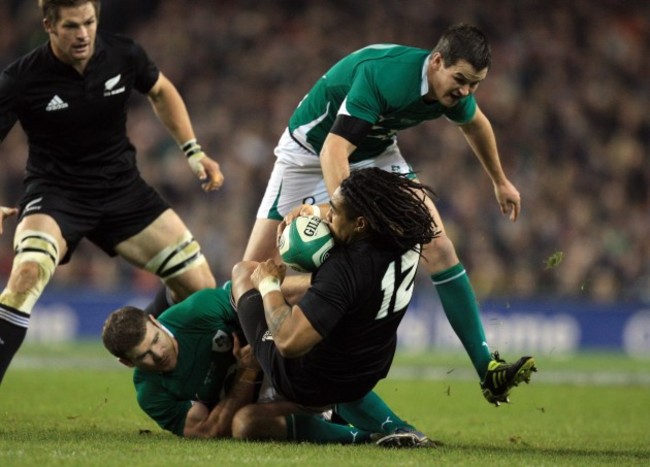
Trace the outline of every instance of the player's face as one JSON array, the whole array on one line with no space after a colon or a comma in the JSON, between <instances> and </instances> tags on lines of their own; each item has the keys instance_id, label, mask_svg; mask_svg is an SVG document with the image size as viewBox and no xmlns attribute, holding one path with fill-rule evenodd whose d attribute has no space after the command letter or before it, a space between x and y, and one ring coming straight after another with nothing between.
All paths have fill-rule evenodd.
<instances>
[{"instance_id":1,"label":"player's face","mask_svg":"<svg viewBox=\"0 0 650 467\"><path fill-rule=\"evenodd\" d=\"M171 371L175 368L177 363L178 349L175 339L151 316L147 323L145 336L141 343L129 352L128 359L134 366L144 371L161 373Z\"/></svg>"},{"instance_id":2,"label":"player's face","mask_svg":"<svg viewBox=\"0 0 650 467\"><path fill-rule=\"evenodd\" d=\"M97 29L97 17L93 3L88 2L76 7L59 7L59 20L53 25L48 19L44 19L44 26L49 35L52 49L55 56L65 63L83 69L94 53L94 48Z\"/></svg>"},{"instance_id":3,"label":"player's face","mask_svg":"<svg viewBox=\"0 0 650 467\"><path fill-rule=\"evenodd\" d=\"M456 64L446 67L443 58L438 52L432 55L429 67L428 80L429 78L429 91L425 98L435 100L445 107L452 107L456 105L460 99L476 91L480 82L487 76L487 68L478 72L466 60L459 60Z\"/></svg>"},{"instance_id":4,"label":"player's face","mask_svg":"<svg viewBox=\"0 0 650 467\"><path fill-rule=\"evenodd\" d=\"M340 193L340 189L337 188L332 197L330 203L330 209L327 216L327 220L333 237L336 243L343 244L348 244L358 235L358 227L355 219L349 218L347 211L345 208L345 201L343 197Z\"/></svg>"}]
</instances>

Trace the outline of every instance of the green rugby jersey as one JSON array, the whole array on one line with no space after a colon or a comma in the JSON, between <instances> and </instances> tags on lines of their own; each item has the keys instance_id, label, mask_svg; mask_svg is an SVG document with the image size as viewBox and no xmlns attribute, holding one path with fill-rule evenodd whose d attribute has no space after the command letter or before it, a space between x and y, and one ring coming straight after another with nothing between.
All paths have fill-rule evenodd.
<instances>
[{"instance_id":1,"label":"green rugby jersey","mask_svg":"<svg viewBox=\"0 0 650 467\"><path fill-rule=\"evenodd\" d=\"M400 130L415 126L424 121L435 119L443 115L460 124L470 121L475 114L476 100L471 94L462 99L452 108L447 108L437 103L425 103L422 97L428 90L426 71L430 50L391 44L374 44L356 51L342 59L323 75L300 103L289 120L289 130L296 141L316 154L320 153L324 141L339 113L352 116L373 123L372 129L350 157L351 163L376 157L394 142L396 133Z\"/></svg>"},{"instance_id":2,"label":"green rugby jersey","mask_svg":"<svg viewBox=\"0 0 650 467\"><path fill-rule=\"evenodd\" d=\"M222 288L200 290L182 302L171 307L159 316L159 321L171 331L178 343L179 352L177 366L171 373L149 373L135 368L133 378L140 407L164 429L182 436L186 417L193 401L201 401L210 408L214 407L223 395L223 390L228 376L235 373L236 361L232 353L233 346L232 333L240 330L236 313L230 303L230 282Z\"/></svg>"}]
</instances>

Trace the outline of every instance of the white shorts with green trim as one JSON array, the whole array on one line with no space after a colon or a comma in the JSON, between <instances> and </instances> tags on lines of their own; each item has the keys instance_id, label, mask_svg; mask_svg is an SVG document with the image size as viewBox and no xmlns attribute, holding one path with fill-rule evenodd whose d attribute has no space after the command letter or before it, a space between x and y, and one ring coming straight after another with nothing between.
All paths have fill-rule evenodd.
<instances>
[{"instance_id":1,"label":"white shorts with green trim","mask_svg":"<svg viewBox=\"0 0 650 467\"><path fill-rule=\"evenodd\" d=\"M264 195L257 213L257 218L281 220L295 207L304 204L321 204L328 203L330 198L325 185L319 157L301 146L290 137L289 133L286 129L275 149L276 161ZM378 167L390 172L403 173L412 173L412 169L402 156L397 144L393 144L377 157L350 164L350 170L371 167Z\"/></svg>"}]
</instances>

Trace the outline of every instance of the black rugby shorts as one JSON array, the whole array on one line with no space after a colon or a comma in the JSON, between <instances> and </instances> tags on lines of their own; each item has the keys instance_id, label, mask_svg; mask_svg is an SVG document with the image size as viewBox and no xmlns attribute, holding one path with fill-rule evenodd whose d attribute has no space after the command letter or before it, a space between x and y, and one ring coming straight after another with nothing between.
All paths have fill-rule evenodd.
<instances>
[{"instance_id":1,"label":"black rugby shorts","mask_svg":"<svg viewBox=\"0 0 650 467\"><path fill-rule=\"evenodd\" d=\"M33 214L45 214L50 216L57 222L69 249L60 264L68 262L78 243L85 237L112 257L117 255L114 249L116 245L142 231L171 206L150 186L139 176L126 187L115 190L92 190L94 191L64 189L39 183L29 184L19 203L20 211L19 220Z\"/></svg>"}]
</instances>

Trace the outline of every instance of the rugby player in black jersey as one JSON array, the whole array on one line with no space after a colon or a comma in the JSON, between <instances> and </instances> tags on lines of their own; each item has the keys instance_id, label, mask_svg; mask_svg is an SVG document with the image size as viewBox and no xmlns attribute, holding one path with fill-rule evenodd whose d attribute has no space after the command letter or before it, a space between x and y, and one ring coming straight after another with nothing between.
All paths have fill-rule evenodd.
<instances>
[{"instance_id":1,"label":"rugby player in black jersey","mask_svg":"<svg viewBox=\"0 0 650 467\"><path fill-rule=\"evenodd\" d=\"M310 287L296 305L289 306L280 288L287 267L272 260L260 263L250 261L238 263L233 270L233 292L241 325L259 363L277 391L291 401L321 410L328 405L362 399L388 373L396 348L398 326L412 298L415 275L420 261L422 246L438 235L433 218L424 201L427 195L434 195L429 188L401 174L391 173L378 168L354 170L335 191L326 216L336 243L328 258L313 275ZM266 417L251 406L235 415L232 435L243 438L264 439L283 432L285 420L282 416ZM431 442L415 429L395 433L383 443L421 445Z\"/></svg>"},{"instance_id":2,"label":"rugby player in black jersey","mask_svg":"<svg viewBox=\"0 0 650 467\"><path fill-rule=\"evenodd\" d=\"M9 65L0 75L0 141L4 139L15 123L19 122L28 138L28 155L23 194L18 207L0 206L0 227L4 218L19 215L14 237L15 256L8 283L0 295L0 382L26 334L33 307L58 265L66 263L82 238L87 238L111 256L119 255L135 266L159 275L165 286L148 311L157 314L171 302L183 299L195 291L217 285L197 242L183 222L157 192L142 179L136 165L136 151L126 135L127 104L133 91L146 94L156 115L182 150L205 191L217 190L223 184L223 177L218 163L205 155L197 141L184 101L173 84L165 77L138 44L127 38L98 31L100 0L39 0L48 41Z\"/></svg>"}]
</instances>

